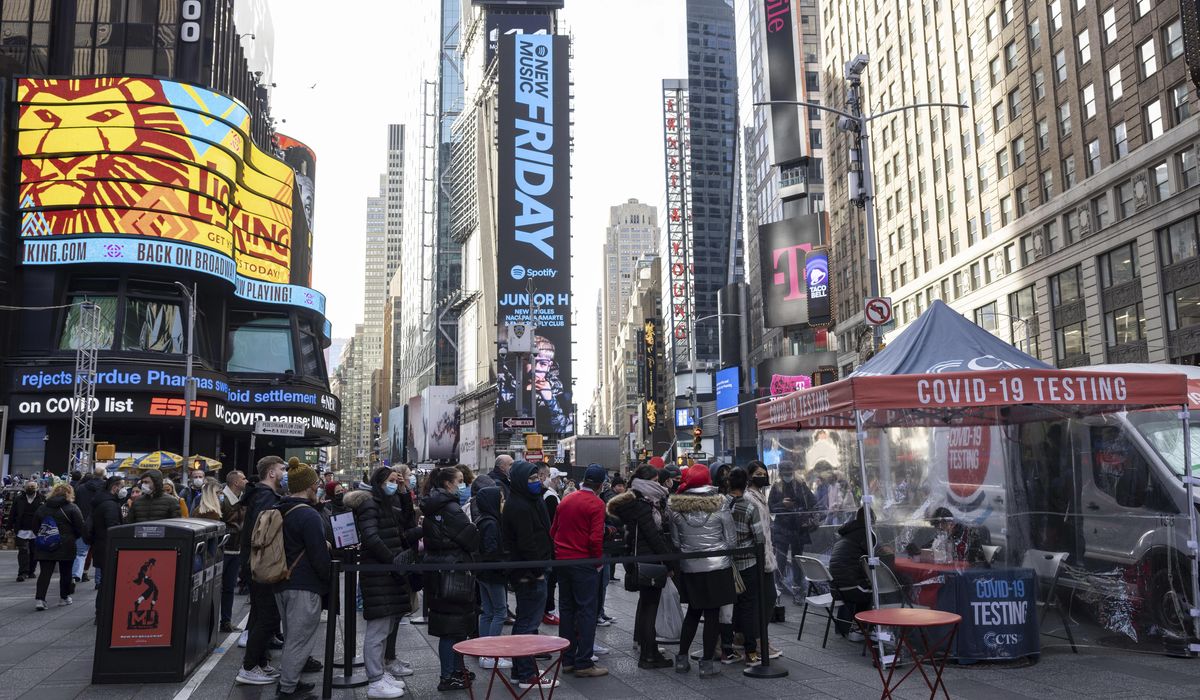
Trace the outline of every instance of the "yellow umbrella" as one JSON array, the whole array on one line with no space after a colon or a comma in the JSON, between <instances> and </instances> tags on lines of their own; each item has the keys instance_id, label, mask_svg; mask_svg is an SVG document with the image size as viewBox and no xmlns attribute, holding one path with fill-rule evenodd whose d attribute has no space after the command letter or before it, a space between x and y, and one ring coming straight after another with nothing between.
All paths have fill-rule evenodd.
<instances>
[{"instance_id":1,"label":"yellow umbrella","mask_svg":"<svg viewBox=\"0 0 1200 700\"><path fill-rule=\"evenodd\" d=\"M121 471L126 471L135 468L136 460L132 457L125 458L117 465L116 470Z\"/></svg>"},{"instance_id":2,"label":"yellow umbrella","mask_svg":"<svg viewBox=\"0 0 1200 700\"><path fill-rule=\"evenodd\" d=\"M184 459L181 455L165 451L155 451L137 460L135 464L136 468L144 470L171 470L176 469L182 466Z\"/></svg>"},{"instance_id":3,"label":"yellow umbrella","mask_svg":"<svg viewBox=\"0 0 1200 700\"><path fill-rule=\"evenodd\" d=\"M219 470L223 466L222 462L212 458L200 455L193 455L186 460L186 464L190 467L198 462L201 462L205 471Z\"/></svg>"}]
</instances>

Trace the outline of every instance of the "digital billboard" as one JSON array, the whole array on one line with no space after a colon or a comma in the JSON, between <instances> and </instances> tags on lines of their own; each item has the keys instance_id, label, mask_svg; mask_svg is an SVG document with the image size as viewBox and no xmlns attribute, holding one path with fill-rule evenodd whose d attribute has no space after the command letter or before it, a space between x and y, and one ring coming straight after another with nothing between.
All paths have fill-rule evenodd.
<instances>
[{"instance_id":1,"label":"digital billboard","mask_svg":"<svg viewBox=\"0 0 1200 700\"><path fill-rule=\"evenodd\" d=\"M825 213L816 213L758 226L764 323L768 329L809 323L808 290L805 263L806 253L821 245L825 238Z\"/></svg>"},{"instance_id":2,"label":"digital billboard","mask_svg":"<svg viewBox=\"0 0 1200 700\"><path fill-rule=\"evenodd\" d=\"M513 34L550 34L552 27L552 19L549 14L504 14L490 11L487 15L487 46L485 62L490 65L496 54L500 37Z\"/></svg>"},{"instance_id":3,"label":"digital billboard","mask_svg":"<svg viewBox=\"0 0 1200 700\"><path fill-rule=\"evenodd\" d=\"M144 238L201 248L231 259L238 276L282 285L290 282L295 177L291 167L254 146L249 137L250 115L240 103L219 93L183 83L145 78L99 77L82 79L19 79L17 87L18 112L19 204L22 237L26 242L75 237Z\"/></svg>"},{"instance_id":4,"label":"digital billboard","mask_svg":"<svg viewBox=\"0 0 1200 700\"><path fill-rule=\"evenodd\" d=\"M313 234L314 230L315 202L316 156L312 149L297 139L283 134L276 134L276 143L285 161L294 172L295 188L293 194L291 266L292 283L311 286Z\"/></svg>"},{"instance_id":5,"label":"digital billboard","mask_svg":"<svg viewBox=\"0 0 1200 700\"><path fill-rule=\"evenodd\" d=\"M796 36L797 15L793 10L793 0L759 0L765 45L768 77L768 96L771 101L792 102L801 99L798 95ZM799 106L793 104L775 104L768 107L772 137L773 164L780 165L793 163L807 156L807 137L802 139L800 134L808 132L801 129Z\"/></svg>"},{"instance_id":6,"label":"digital billboard","mask_svg":"<svg viewBox=\"0 0 1200 700\"><path fill-rule=\"evenodd\" d=\"M536 403L537 431L560 436L574 434L571 370L570 132L569 37L534 34L510 34L499 38L498 163L498 322L499 326L533 325L533 352L526 354L507 353L499 358L497 419L516 415L518 404Z\"/></svg>"},{"instance_id":7,"label":"digital billboard","mask_svg":"<svg viewBox=\"0 0 1200 700\"><path fill-rule=\"evenodd\" d=\"M736 411L738 402L740 378L739 368L735 366L720 370L716 374L716 409L718 416L731 411Z\"/></svg>"},{"instance_id":8,"label":"digital billboard","mask_svg":"<svg viewBox=\"0 0 1200 700\"><path fill-rule=\"evenodd\" d=\"M823 248L817 248L806 253L805 260L805 279L807 299L808 321L809 325L816 326L827 325L831 319L829 268L828 251Z\"/></svg>"},{"instance_id":9,"label":"digital billboard","mask_svg":"<svg viewBox=\"0 0 1200 700\"><path fill-rule=\"evenodd\" d=\"M694 264L690 239L691 214L690 127L688 90L686 81L664 80L662 97L663 111L665 177L667 200L667 233L668 237L667 274L663 275L666 286L664 303L666 318L669 328L664 340L668 359L675 368L690 357L691 345L691 320L695 312L694 289Z\"/></svg>"}]
</instances>

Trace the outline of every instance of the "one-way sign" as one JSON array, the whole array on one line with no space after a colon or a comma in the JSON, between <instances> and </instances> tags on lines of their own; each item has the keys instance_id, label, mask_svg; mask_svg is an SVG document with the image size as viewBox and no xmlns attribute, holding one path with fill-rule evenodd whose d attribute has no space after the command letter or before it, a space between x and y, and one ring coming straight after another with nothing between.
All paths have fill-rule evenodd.
<instances>
[{"instance_id":1,"label":"one-way sign","mask_svg":"<svg viewBox=\"0 0 1200 700\"><path fill-rule=\"evenodd\" d=\"M535 418L531 417L505 417L501 422L502 427L507 430L512 431L517 430L532 429L536 426Z\"/></svg>"}]
</instances>

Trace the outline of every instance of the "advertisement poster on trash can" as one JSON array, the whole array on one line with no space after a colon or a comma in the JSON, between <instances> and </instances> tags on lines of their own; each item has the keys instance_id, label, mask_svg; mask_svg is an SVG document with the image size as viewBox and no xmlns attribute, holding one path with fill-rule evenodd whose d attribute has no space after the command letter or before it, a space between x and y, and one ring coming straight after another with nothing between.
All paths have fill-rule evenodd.
<instances>
[{"instance_id":1,"label":"advertisement poster on trash can","mask_svg":"<svg viewBox=\"0 0 1200 700\"><path fill-rule=\"evenodd\" d=\"M163 550L120 550L117 554L110 648L148 647L170 647L173 629L173 615L177 552L171 549Z\"/></svg>"}]
</instances>

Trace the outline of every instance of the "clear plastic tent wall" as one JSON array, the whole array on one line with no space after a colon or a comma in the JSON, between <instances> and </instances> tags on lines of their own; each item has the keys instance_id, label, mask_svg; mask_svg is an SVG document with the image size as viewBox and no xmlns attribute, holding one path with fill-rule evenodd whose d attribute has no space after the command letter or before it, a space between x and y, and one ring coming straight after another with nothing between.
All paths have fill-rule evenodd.
<instances>
[{"instance_id":1,"label":"clear plastic tent wall","mask_svg":"<svg viewBox=\"0 0 1200 700\"><path fill-rule=\"evenodd\" d=\"M1133 377L1124 380L1123 391L1068 401L1059 393L1051 401L1045 381L1081 375L1054 370L1016 370L1004 373L973 373L984 383L982 396L938 405L914 405L883 380L907 380L915 392L919 377L867 377L835 383L825 397L791 395L792 405L759 408L760 454L772 473L773 539L778 557L777 589L802 601L808 586L790 557L801 552L829 564L836 542L855 527L855 515L866 495L872 506L875 552L901 588L880 603L947 608L944 593L949 574L961 571L1034 569L1039 607L1042 652L1096 647L1169 654L1186 654L1195 632L1190 612L1194 591L1189 541L1194 539L1196 512L1184 465L1200 465L1200 446L1181 420L1186 383L1182 375L1135 386ZM1002 376L1010 391L1007 403L986 397ZM1014 403L1012 378L1020 378L1025 403ZM1040 377L1043 394L1031 389ZM1006 658L999 647L994 658Z\"/></svg>"}]
</instances>

